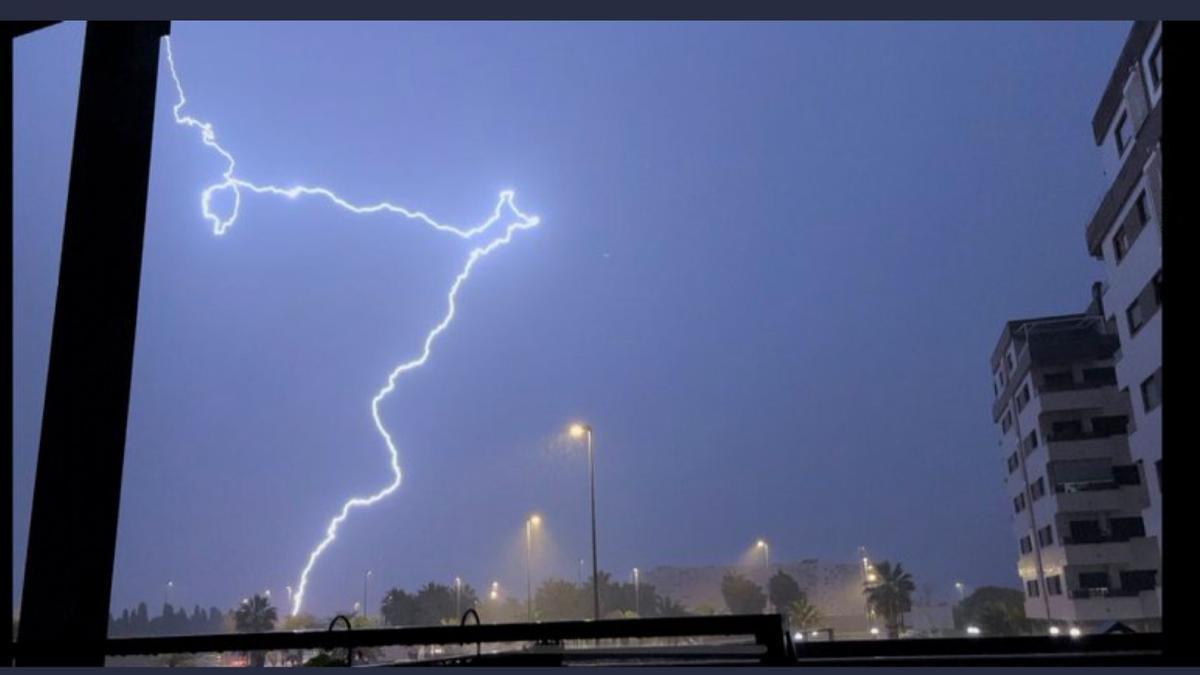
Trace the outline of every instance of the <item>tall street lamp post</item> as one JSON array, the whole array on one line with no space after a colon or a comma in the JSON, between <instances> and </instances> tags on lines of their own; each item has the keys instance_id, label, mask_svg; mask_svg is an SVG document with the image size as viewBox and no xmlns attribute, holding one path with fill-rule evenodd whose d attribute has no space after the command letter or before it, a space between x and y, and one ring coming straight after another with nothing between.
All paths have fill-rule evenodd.
<instances>
[{"instance_id":1,"label":"tall street lamp post","mask_svg":"<svg viewBox=\"0 0 1200 675\"><path fill-rule=\"evenodd\" d=\"M571 437L577 438L586 437L589 472L591 515L592 560L593 578L593 592L594 620L600 620L599 588L596 525L595 492L595 478L593 444L593 431L590 425L575 422L570 428Z\"/></svg>"},{"instance_id":2,"label":"tall street lamp post","mask_svg":"<svg viewBox=\"0 0 1200 675\"><path fill-rule=\"evenodd\" d=\"M527 609L529 622L532 622L534 618L533 599L532 592L532 539L533 529L540 525L541 519L537 514L533 514L527 519L526 525L527 561Z\"/></svg>"},{"instance_id":3,"label":"tall street lamp post","mask_svg":"<svg viewBox=\"0 0 1200 675\"><path fill-rule=\"evenodd\" d=\"M770 579L769 564L769 545L765 539L759 539L755 545L763 552L764 580L764 586L767 591L767 608L770 609L769 583Z\"/></svg>"}]
</instances>

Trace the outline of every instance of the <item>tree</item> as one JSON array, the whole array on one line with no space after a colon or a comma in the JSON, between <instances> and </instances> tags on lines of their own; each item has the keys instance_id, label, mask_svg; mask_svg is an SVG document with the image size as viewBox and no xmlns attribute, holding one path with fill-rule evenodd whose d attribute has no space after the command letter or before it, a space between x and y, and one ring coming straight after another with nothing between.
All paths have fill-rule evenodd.
<instances>
[{"instance_id":1,"label":"tree","mask_svg":"<svg viewBox=\"0 0 1200 675\"><path fill-rule=\"evenodd\" d=\"M277 609L271 605L269 598L261 595L256 594L251 598L245 601L238 607L235 613L235 625L237 632L266 632L273 629L277 620Z\"/></svg>"},{"instance_id":2,"label":"tree","mask_svg":"<svg viewBox=\"0 0 1200 675\"><path fill-rule=\"evenodd\" d=\"M782 570L778 570L768 581L768 595L775 612L785 612L795 601L806 597L804 592L794 578L787 574Z\"/></svg>"},{"instance_id":3,"label":"tree","mask_svg":"<svg viewBox=\"0 0 1200 675\"><path fill-rule=\"evenodd\" d=\"M665 617L677 617L688 616L689 613L684 605L668 596L657 596L656 616Z\"/></svg>"},{"instance_id":4,"label":"tree","mask_svg":"<svg viewBox=\"0 0 1200 675\"><path fill-rule=\"evenodd\" d=\"M436 625L444 623L447 619L457 624L459 618L456 614L456 601L455 590L450 586L433 582L429 582L416 592L417 620L418 625Z\"/></svg>"},{"instance_id":5,"label":"tree","mask_svg":"<svg viewBox=\"0 0 1200 675\"><path fill-rule=\"evenodd\" d=\"M785 607L790 619L790 625L793 629L802 630L820 628L825 619L824 615L816 606L809 602L806 594L803 594Z\"/></svg>"},{"instance_id":6,"label":"tree","mask_svg":"<svg viewBox=\"0 0 1200 675\"><path fill-rule=\"evenodd\" d=\"M963 629L968 625L974 625L980 628L983 633L990 636L1014 636L1032 633L1032 623L1026 618L1024 610L1024 595L1020 590L993 586L986 586L977 589L958 604L954 611L956 628Z\"/></svg>"},{"instance_id":7,"label":"tree","mask_svg":"<svg viewBox=\"0 0 1200 675\"><path fill-rule=\"evenodd\" d=\"M899 637L903 628L903 615L912 609L911 597L916 587L911 575L897 562L894 567L889 561L882 561L876 567L877 583L867 584L864 589L868 604L885 622L889 637L894 639Z\"/></svg>"},{"instance_id":8,"label":"tree","mask_svg":"<svg viewBox=\"0 0 1200 675\"><path fill-rule=\"evenodd\" d=\"M386 593L381 604L381 613L387 625L398 626L416 625L418 621L418 615L416 598L400 588L394 588Z\"/></svg>"},{"instance_id":9,"label":"tree","mask_svg":"<svg viewBox=\"0 0 1200 675\"><path fill-rule=\"evenodd\" d=\"M749 614L762 613L765 608L766 596L761 587L739 574L727 573L722 577L721 592L726 605L732 614Z\"/></svg>"},{"instance_id":10,"label":"tree","mask_svg":"<svg viewBox=\"0 0 1200 675\"><path fill-rule=\"evenodd\" d=\"M543 620L575 620L587 618L591 613L591 593L581 585L556 578L550 578L543 582L536 591L534 604L538 617Z\"/></svg>"},{"instance_id":11,"label":"tree","mask_svg":"<svg viewBox=\"0 0 1200 675\"><path fill-rule=\"evenodd\" d=\"M270 603L270 598L257 594L242 603L235 612L235 627L238 632L264 632L272 630L277 620L277 611ZM249 655L254 666L262 667L265 662L265 654L261 652L254 652Z\"/></svg>"}]
</instances>

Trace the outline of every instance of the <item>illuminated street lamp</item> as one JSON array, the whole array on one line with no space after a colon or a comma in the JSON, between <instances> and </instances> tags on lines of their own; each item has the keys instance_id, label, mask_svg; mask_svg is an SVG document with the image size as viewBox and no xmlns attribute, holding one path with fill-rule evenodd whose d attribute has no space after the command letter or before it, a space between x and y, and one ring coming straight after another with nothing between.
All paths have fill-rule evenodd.
<instances>
[{"instance_id":1,"label":"illuminated street lamp","mask_svg":"<svg viewBox=\"0 0 1200 675\"><path fill-rule=\"evenodd\" d=\"M372 575L372 570L366 570L364 577L364 585L362 605L364 618L367 615L368 589L370 579Z\"/></svg>"},{"instance_id":2,"label":"illuminated street lamp","mask_svg":"<svg viewBox=\"0 0 1200 675\"><path fill-rule=\"evenodd\" d=\"M461 593L462 581L460 577L455 577L456 599L456 616L461 617Z\"/></svg>"},{"instance_id":3,"label":"illuminated street lamp","mask_svg":"<svg viewBox=\"0 0 1200 675\"><path fill-rule=\"evenodd\" d=\"M164 589L164 605L170 603L170 594L173 589L173 581L168 581Z\"/></svg>"},{"instance_id":4,"label":"illuminated street lamp","mask_svg":"<svg viewBox=\"0 0 1200 675\"><path fill-rule=\"evenodd\" d=\"M954 585L958 592L960 596L960 603L965 599L965 585L960 581L956 581Z\"/></svg>"},{"instance_id":5,"label":"illuminated street lamp","mask_svg":"<svg viewBox=\"0 0 1200 675\"><path fill-rule=\"evenodd\" d=\"M759 538L756 543L756 548L760 549L763 553L764 577L764 585L769 585L769 545L765 539ZM768 593L767 608L770 609L769 588L768 589Z\"/></svg>"},{"instance_id":6,"label":"illuminated street lamp","mask_svg":"<svg viewBox=\"0 0 1200 675\"><path fill-rule=\"evenodd\" d=\"M578 439L586 436L589 471L591 514L592 559L593 577L594 620L600 620L600 610L598 580L598 568L595 499L595 482L593 440L593 431L591 426L583 423L573 423L569 430L571 436Z\"/></svg>"},{"instance_id":7,"label":"illuminated street lamp","mask_svg":"<svg viewBox=\"0 0 1200 675\"><path fill-rule=\"evenodd\" d=\"M489 597L492 600L498 600L499 596L499 585L498 581L492 581Z\"/></svg>"},{"instance_id":8,"label":"illuminated street lamp","mask_svg":"<svg viewBox=\"0 0 1200 675\"><path fill-rule=\"evenodd\" d=\"M534 617L533 608L532 583L531 584L532 570L532 535L533 529L539 526L541 522L540 516L536 514L532 514L526 521L527 559L527 609L529 621L532 622Z\"/></svg>"},{"instance_id":9,"label":"illuminated street lamp","mask_svg":"<svg viewBox=\"0 0 1200 675\"><path fill-rule=\"evenodd\" d=\"M633 567L633 577L635 593L635 614L640 618L640 595L639 572L638 567Z\"/></svg>"}]
</instances>

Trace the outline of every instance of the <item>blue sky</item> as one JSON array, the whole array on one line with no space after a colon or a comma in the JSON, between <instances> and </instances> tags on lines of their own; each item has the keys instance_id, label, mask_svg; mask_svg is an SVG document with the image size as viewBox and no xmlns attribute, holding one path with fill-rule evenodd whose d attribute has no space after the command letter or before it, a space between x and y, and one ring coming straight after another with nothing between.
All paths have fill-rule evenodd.
<instances>
[{"instance_id":1,"label":"blue sky","mask_svg":"<svg viewBox=\"0 0 1200 675\"><path fill-rule=\"evenodd\" d=\"M459 314L425 367L404 378L380 411L399 445L406 481L392 497L352 516L314 570L306 607L320 613L347 608L360 597L366 568L377 588L461 577L476 586L522 583L522 522L535 509L546 519L538 572L572 578L588 550L586 460L560 433L570 419L587 418L596 429L600 565L620 576L636 565L734 563L759 535L772 541L772 559L853 560L858 546L907 566L949 598L954 583L1016 585L1016 548L1002 485L1004 460L991 421L988 358L1005 319L1082 310L1101 271L1084 250L1083 227L1105 186L1089 122L1129 26L1123 23L454 23L174 23L172 39L191 114L213 123L247 181L325 185L358 202L393 201L460 225L482 220L505 188L543 224L481 262L460 295ZM157 602L168 579L179 603L227 606L264 587L282 595L346 497L373 492L389 481L386 451L370 420L370 400L393 366L418 354L468 245L396 217L351 215L318 200L248 195L230 232L216 238L200 212L199 191L221 179L222 161L170 117L175 94L163 55L113 605ZM84 28L70 23L20 39L15 50L14 415L14 608L19 598Z\"/></svg>"}]
</instances>

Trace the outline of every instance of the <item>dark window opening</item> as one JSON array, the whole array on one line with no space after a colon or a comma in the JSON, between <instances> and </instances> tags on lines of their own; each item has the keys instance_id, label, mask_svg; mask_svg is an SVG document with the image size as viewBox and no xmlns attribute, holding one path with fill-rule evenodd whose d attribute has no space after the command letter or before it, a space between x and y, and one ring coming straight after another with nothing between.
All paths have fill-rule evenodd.
<instances>
[{"instance_id":1,"label":"dark window opening","mask_svg":"<svg viewBox=\"0 0 1200 675\"><path fill-rule=\"evenodd\" d=\"M1152 591L1157 587L1156 578L1157 574L1156 570L1130 570L1119 572L1122 590L1131 592Z\"/></svg>"},{"instance_id":2,"label":"dark window opening","mask_svg":"<svg viewBox=\"0 0 1200 675\"><path fill-rule=\"evenodd\" d=\"M1103 539L1103 534L1098 520L1086 520L1084 521L1071 521L1069 525L1070 539L1071 543L1100 543Z\"/></svg>"},{"instance_id":3,"label":"dark window opening","mask_svg":"<svg viewBox=\"0 0 1200 675\"><path fill-rule=\"evenodd\" d=\"M1128 416L1103 416L1092 418L1092 426L1094 434L1098 436L1102 436L1123 435L1128 433Z\"/></svg>"},{"instance_id":4,"label":"dark window opening","mask_svg":"<svg viewBox=\"0 0 1200 675\"><path fill-rule=\"evenodd\" d=\"M1113 477L1115 482L1119 485L1137 485L1141 483L1140 471L1138 465L1122 465L1113 467Z\"/></svg>"},{"instance_id":5,"label":"dark window opening","mask_svg":"<svg viewBox=\"0 0 1200 675\"><path fill-rule=\"evenodd\" d=\"M1123 517L1110 519L1110 529L1112 534L1112 538L1117 541L1126 541L1133 538L1145 536L1144 523L1142 517Z\"/></svg>"},{"instance_id":6,"label":"dark window opening","mask_svg":"<svg viewBox=\"0 0 1200 675\"><path fill-rule=\"evenodd\" d=\"M1052 596L1061 595L1062 593L1062 583L1060 574L1052 576L1046 577L1047 594Z\"/></svg>"},{"instance_id":7,"label":"dark window opening","mask_svg":"<svg viewBox=\"0 0 1200 675\"><path fill-rule=\"evenodd\" d=\"M1078 581L1080 588L1087 589L1106 589L1110 587L1110 581L1107 572L1084 572L1079 574Z\"/></svg>"},{"instance_id":8,"label":"dark window opening","mask_svg":"<svg viewBox=\"0 0 1200 675\"><path fill-rule=\"evenodd\" d=\"M1051 427L1051 436L1052 440L1068 440L1074 438L1080 438L1083 434L1083 424L1081 420L1068 420L1064 421L1052 422Z\"/></svg>"},{"instance_id":9,"label":"dark window opening","mask_svg":"<svg viewBox=\"0 0 1200 675\"><path fill-rule=\"evenodd\" d=\"M1052 527L1051 525L1047 525L1039 530L1038 537L1039 544L1043 547L1053 545L1054 541Z\"/></svg>"},{"instance_id":10,"label":"dark window opening","mask_svg":"<svg viewBox=\"0 0 1200 675\"><path fill-rule=\"evenodd\" d=\"M1116 125L1114 133L1119 156L1123 156L1132 136L1131 126L1128 117L1128 113L1122 113Z\"/></svg>"},{"instance_id":11,"label":"dark window opening","mask_svg":"<svg viewBox=\"0 0 1200 675\"><path fill-rule=\"evenodd\" d=\"M1144 381L1141 385L1141 390L1145 412L1150 412L1162 404L1162 370L1160 367L1156 372Z\"/></svg>"},{"instance_id":12,"label":"dark window opening","mask_svg":"<svg viewBox=\"0 0 1200 675\"><path fill-rule=\"evenodd\" d=\"M1026 585L1027 589L1027 593L1029 597L1039 597L1039 589L1037 580L1029 580Z\"/></svg>"},{"instance_id":13,"label":"dark window opening","mask_svg":"<svg viewBox=\"0 0 1200 675\"><path fill-rule=\"evenodd\" d=\"M1115 368L1111 367L1100 367L1096 368L1087 368L1082 370L1083 382L1095 385L1116 385L1117 381Z\"/></svg>"},{"instance_id":14,"label":"dark window opening","mask_svg":"<svg viewBox=\"0 0 1200 675\"><path fill-rule=\"evenodd\" d=\"M1157 91L1161 85L1162 77L1162 45L1161 40L1155 46L1148 63L1148 69L1153 91Z\"/></svg>"}]
</instances>

